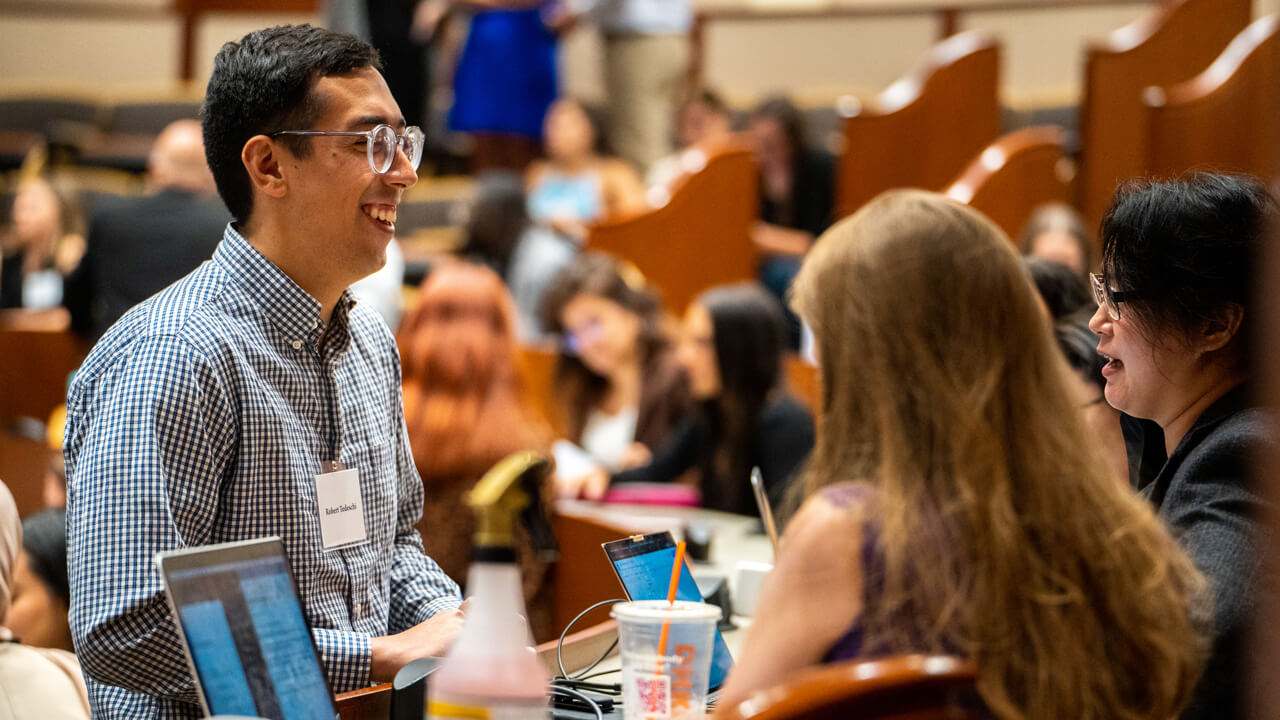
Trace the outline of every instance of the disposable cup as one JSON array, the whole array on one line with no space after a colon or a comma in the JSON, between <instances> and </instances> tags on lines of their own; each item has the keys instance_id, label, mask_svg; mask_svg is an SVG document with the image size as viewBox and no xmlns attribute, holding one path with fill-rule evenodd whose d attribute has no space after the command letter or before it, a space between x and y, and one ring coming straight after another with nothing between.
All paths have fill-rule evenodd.
<instances>
[{"instance_id":1,"label":"disposable cup","mask_svg":"<svg viewBox=\"0 0 1280 720\"><path fill-rule=\"evenodd\" d=\"M618 622L622 670L623 712L625 720L696 720L706 716L706 699L716 623L722 614L720 608L702 603L685 601L670 603L661 600L617 603L613 606L612 615ZM661 648L664 624L667 628L665 648Z\"/></svg>"}]
</instances>

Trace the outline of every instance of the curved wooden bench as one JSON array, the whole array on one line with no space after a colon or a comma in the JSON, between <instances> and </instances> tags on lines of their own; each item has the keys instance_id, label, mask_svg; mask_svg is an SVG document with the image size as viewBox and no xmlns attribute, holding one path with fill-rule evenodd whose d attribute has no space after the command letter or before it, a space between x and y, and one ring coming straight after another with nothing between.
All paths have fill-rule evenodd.
<instances>
[{"instance_id":1,"label":"curved wooden bench","mask_svg":"<svg viewBox=\"0 0 1280 720\"><path fill-rule=\"evenodd\" d=\"M1166 86L1184 81L1203 71L1251 20L1252 0L1175 0L1156 4L1134 22L1112 32L1105 40L1090 45L1086 50L1083 97L1079 123L1081 146L1078 204L1090 227L1097 228L1119 182L1146 172L1147 123L1141 93L1147 86Z\"/></svg>"},{"instance_id":2,"label":"curved wooden bench","mask_svg":"<svg viewBox=\"0 0 1280 720\"><path fill-rule=\"evenodd\" d=\"M718 285L750 280L757 276L758 257L751 236L751 230L758 216L758 181L755 161L751 152L743 147L734 145L708 151L704 167L678 182L665 203L658 207L630 217L605 221L590 228L585 249L606 252L633 263L661 293L665 308L681 314L689 302L705 289Z\"/></svg>"},{"instance_id":3,"label":"curved wooden bench","mask_svg":"<svg viewBox=\"0 0 1280 720\"><path fill-rule=\"evenodd\" d=\"M837 166L836 217L848 216L880 192L897 187L915 187L939 191L964 168L965 164L1000 134L1000 112L998 96L1000 46L992 36L972 30L950 38L934 46L915 70L883 91L871 106L841 107L845 117L843 131L845 145Z\"/></svg>"},{"instance_id":4,"label":"curved wooden bench","mask_svg":"<svg viewBox=\"0 0 1280 720\"><path fill-rule=\"evenodd\" d=\"M1280 175L1280 15L1270 15L1250 24L1203 73L1184 83L1166 88L1149 88L1144 95L1149 124L1148 169L1155 176L1172 177L1197 168L1245 172L1270 180Z\"/></svg>"},{"instance_id":5,"label":"curved wooden bench","mask_svg":"<svg viewBox=\"0 0 1280 720\"><path fill-rule=\"evenodd\" d=\"M1063 156L1065 132L1056 126L1038 126L1023 129L1004 136L984 150L945 192L949 197L968 204L987 215L1012 238L1016 236L1037 206L1049 202L1065 202L1069 194L1069 184L1073 170L1070 161Z\"/></svg>"},{"instance_id":6,"label":"curved wooden bench","mask_svg":"<svg viewBox=\"0 0 1280 720\"><path fill-rule=\"evenodd\" d=\"M991 717L976 693L976 670L969 662L946 656L906 655L870 660L845 662L802 671L772 688L760 692L735 706L722 708L716 712L716 720L776 720L838 718L849 720L883 720L909 718L913 720L965 720Z\"/></svg>"}]
</instances>

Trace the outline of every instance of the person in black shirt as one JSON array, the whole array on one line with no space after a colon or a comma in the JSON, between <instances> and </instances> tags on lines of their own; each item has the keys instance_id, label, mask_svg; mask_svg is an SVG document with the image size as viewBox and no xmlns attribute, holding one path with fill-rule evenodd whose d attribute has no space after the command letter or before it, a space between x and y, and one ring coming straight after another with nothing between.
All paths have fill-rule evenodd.
<instances>
[{"instance_id":1,"label":"person in black shirt","mask_svg":"<svg viewBox=\"0 0 1280 720\"><path fill-rule=\"evenodd\" d=\"M703 507L742 514L757 513L749 480L752 467L759 467L772 504L781 502L792 479L814 444L814 426L809 412L782 388L783 321L776 303L764 289L754 283L713 288L699 296L686 311L678 357L690 380L691 390L698 404L676 429L671 439L656 450L650 463L611 475L601 473L583 488L588 497L601 497L608 485L639 482L673 483L689 470L695 470Z\"/></svg>"},{"instance_id":2,"label":"person in black shirt","mask_svg":"<svg viewBox=\"0 0 1280 720\"><path fill-rule=\"evenodd\" d=\"M786 292L812 242L829 227L833 220L834 206L835 158L821 148L809 147L804 143L800 111L786 98L774 98L764 102L752 112L748 132L760 170L760 218L751 235L761 257L760 280L779 300L786 314L789 346L796 349L799 341L799 322L785 306Z\"/></svg>"}]
</instances>

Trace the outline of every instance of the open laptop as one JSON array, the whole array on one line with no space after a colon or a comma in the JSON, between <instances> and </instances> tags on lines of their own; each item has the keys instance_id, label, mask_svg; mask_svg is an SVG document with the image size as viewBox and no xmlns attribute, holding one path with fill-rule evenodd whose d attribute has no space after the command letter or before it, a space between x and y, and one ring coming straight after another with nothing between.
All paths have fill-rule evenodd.
<instances>
[{"instance_id":1,"label":"open laptop","mask_svg":"<svg viewBox=\"0 0 1280 720\"><path fill-rule=\"evenodd\" d=\"M336 720L337 711L299 600L280 538L272 538L221 544L158 554L156 558L205 715L235 715L266 718L270 720Z\"/></svg>"},{"instance_id":2,"label":"open laptop","mask_svg":"<svg viewBox=\"0 0 1280 720\"><path fill-rule=\"evenodd\" d=\"M666 600L676 552L676 544L670 531L645 535L638 535L606 543L602 545L629 600ZM708 703L714 703L733 664L733 659L719 629L717 629L709 677ZM704 601L686 562L677 585L677 599L698 602Z\"/></svg>"}]
</instances>

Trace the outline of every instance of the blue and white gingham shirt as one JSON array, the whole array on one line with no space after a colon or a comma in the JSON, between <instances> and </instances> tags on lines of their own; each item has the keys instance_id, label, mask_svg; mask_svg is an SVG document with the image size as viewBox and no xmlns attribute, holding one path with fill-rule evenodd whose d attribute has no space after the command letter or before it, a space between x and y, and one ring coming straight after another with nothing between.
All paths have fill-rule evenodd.
<instances>
[{"instance_id":1,"label":"blue and white gingham shirt","mask_svg":"<svg viewBox=\"0 0 1280 720\"><path fill-rule=\"evenodd\" d=\"M125 315L94 348L70 388L64 450L68 481L68 557L73 638L87 679L94 718L198 718L193 686L153 558L158 551L273 535L281 536L333 691L342 692L369 684L370 637L402 631L461 602L457 585L425 554L414 524L421 515L424 492L411 455L403 417L399 359L393 337L374 311L357 305L346 292L326 325L319 320L320 305L229 226L211 261ZM341 461L359 472L369 544L323 553L314 480L322 462L339 453Z\"/></svg>"}]
</instances>

